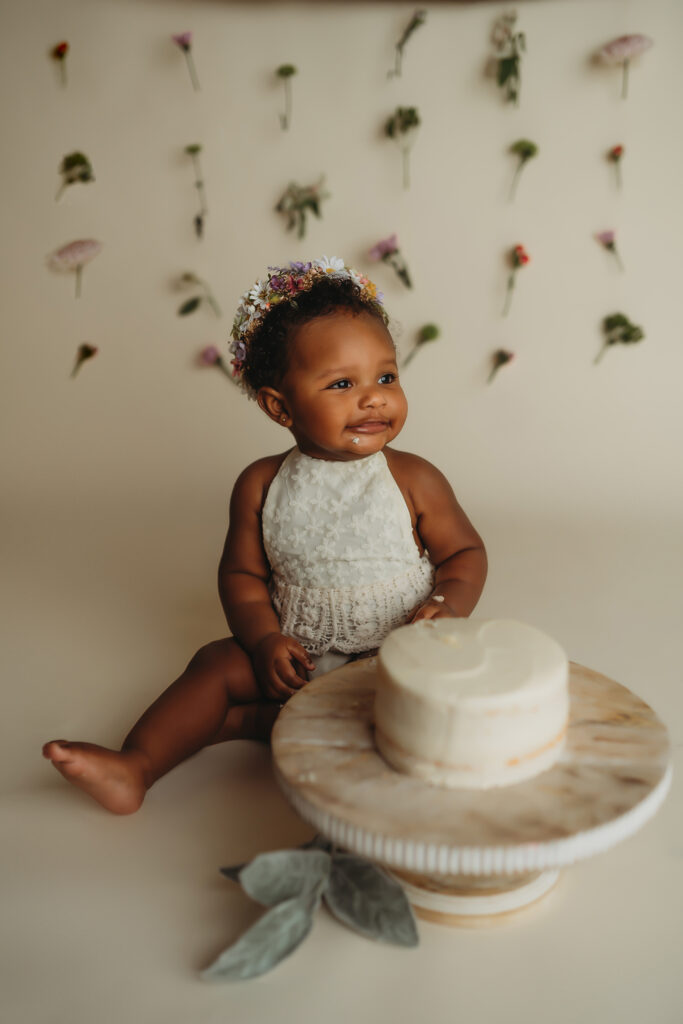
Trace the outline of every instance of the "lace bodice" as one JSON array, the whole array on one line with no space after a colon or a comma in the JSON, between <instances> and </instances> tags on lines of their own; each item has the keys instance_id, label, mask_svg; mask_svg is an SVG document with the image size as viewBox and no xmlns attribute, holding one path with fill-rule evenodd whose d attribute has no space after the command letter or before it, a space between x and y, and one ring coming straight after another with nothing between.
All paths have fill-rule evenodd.
<instances>
[{"instance_id":1,"label":"lace bodice","mask_svg":"<svg viewBox=\"0 0 683 1024\"><path fill-rule=\"evenodd\" d=\"M390 630L405 622L410 612L431 593L434 571L426 555L420 556L413 534L410 513L382 452L349 463L314 459L294 449L285 459L270 486L262 514L263 543L272 570L271 595L284 632L297 638L314 655L332 649L348 653L363 651L378 646Z\"/></svg>"}]
</instances>

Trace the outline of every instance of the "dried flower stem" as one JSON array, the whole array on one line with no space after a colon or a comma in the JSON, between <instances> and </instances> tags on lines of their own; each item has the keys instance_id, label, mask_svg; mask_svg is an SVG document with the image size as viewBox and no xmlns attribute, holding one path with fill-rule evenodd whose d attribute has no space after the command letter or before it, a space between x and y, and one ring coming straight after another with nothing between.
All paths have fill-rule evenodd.
<instances>
[{"instance_id":1,"label":"dried flower stem","mask_svg":"<svg viewBox=\"0 0 683 1024\"><path fill-rule=\"evenodd\" d=\"M515 284L515 272L513 269L508 278L506 294L504 305L502 312L502 316L506 316L508 313L511 305L512 295Z\"/></svg>"},{"instance_id":2,"label":"dried flower stem","mask_svg":"<svg viewBox=\"0 0 683 1024\"><path fill-rule=\"evenodd\" d=\"M195 91L200 91L200 86L191 50L189 47L183 47L183 51L185 56L192 84Z\"/></svg>"},{"instance_id":3,"label":"dried flower stem","mask_svg":"<svg viewBox=\"0 0 683 1024\"><path fill-rule=\"evenodd\" d=\"M283 77L285 101L285 108L284 113L280 115L280 122L283 130L288 130L291 122L292 104L292 93L291 76L287 76Z\"/></svg>"}]
</instances>

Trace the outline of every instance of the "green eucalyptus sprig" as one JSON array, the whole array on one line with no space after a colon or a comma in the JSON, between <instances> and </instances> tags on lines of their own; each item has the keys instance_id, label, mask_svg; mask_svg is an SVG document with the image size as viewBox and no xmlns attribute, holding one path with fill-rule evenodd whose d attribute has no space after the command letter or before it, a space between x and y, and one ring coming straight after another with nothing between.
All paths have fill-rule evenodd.
<instances>
[{"instance_id":1,"label":"green eucalyptus sprig","mask_svg":"<svg viewBox=\"0 0 683 1024\"><path fill-rule=\"evenodd\" d=\"M199 157L203 147L197 143L185 146L185 153L191 157L195 175L195 187L197 192L199 207L199 211L194 218L194 222L195 232L198 238L202 238L204 230L204 224L205 218L208 213L208 209L204 184Z\"/></svg>"},{"instance_id":2,"label":"green eucalyptus sprig","mask_svg":"<svg viewBox=\"0 0 683 1024\"><path fill-rule=\"evenodd\" d=\"M413 347L404 360L401 366L404 368L409 364L423 345L437 339L440 335L440 330L438 326L432 323L429 323L422 326L419 331Z\"/></svg>"},{"instance_id":3,"label":"green eucalyptus sprig","mask_svg":"<svg viewBox=\"0 0 683 1024\"><path fill-rule=\"evenodd\" d=\"M517 15L514 10L501 15L495 22L491 38L497 52L496 63L496 83L503 92L504 100L518 105L521 82L521 55L526 49L526 41L524 33L515 31Z\"/></svg>"},{"instance_id":4,"label":"green eucalyptus sprig","mask_svg":"<svg viewBox=\"0 0 683 1024\"><path fill-rule=\"evenodd\" d=\"M518 162L512 182L510 193L510 200L513 200L516 194L517 185L522 171L527 162L538 154L538 147L533 141L526 139L520 139L511 145L510 152L518 158Z\"/></svg>"},{"instance_id":5,"label":"green eucalyptus sprig","mask_svg":"<svg viewBox=\"0 0 683 1024\"><path fill-rule=\"evenodd\" d=\"M411 19L405 29L395 46L395 61L394 68L388 72L388 78L400 77L402 73L402 60L404 50L409 39L418 28L425 23L427 14L426 9L417 9L413 14Z\"/></svg>"},{"instance_id":6,"label":"green eucalyptus sprig","mask_svg":"<svg viewBox=\"0 0 683 1024\"><path fill-rule=\"evenodd\" d=\"M186 272L181 275L180 280L180 285L190 284L198 286L202 289L202 294L193 296L184 302L177 311L178 316L186 316L196 311L203 302L207 303L213 311L217 317L222 317L222 312L207 282L191 272Z\"/></svg>"},{"instance_id":7,"label":"green eucalyptus sprig","mask_svg":"<svg viewBox=\"0 0 683 1024\"><path fill-rule=\"evenodd\" d=\"M282 130L287 130L291 124L292 106L293 105L291 79L298 73L298 69L292 64L283 64L278 67L275 74L283 81L285 96L285 106L284 113L280 114L280 122Z\"/></svg>"},{"instance_id":8,"label":"green eucalyptus sprig","mask_svg":"<svg viewBox=\"0 0 683 1024\"><path fill-rule=\"evenodd\" d=\"M95 180L93 169L90 161L86 155L80 152L74 152L64 156L59 167L59 173L63 179L54 199L58 201L66 188L70 185L76 183L88 183Z\"/></svg>"},{"instance_id":9,"label":"green eucalyptus sprig","mask_svg":"<svg viewBox=\"0 0 683 1024\"><path fill-rule=\"evenodd\" d=\"M623 313L615 313L603 318L602 329L605 336L603 346L594 361L595 365L599 362L608 348L616 344L630 344L638 342L645 337L644 330L630 321Z\"/></svg>"},{"instance_id":10,"label":"green eucalyptus sprig","mask_svg":"<svg viewBox=\"0 0 683 1024\"><path fill-rule=\"evenodd\" d=\"M261 854L248 864L222 868L221 873L239 884L250 897L268 909L239 939L225 950L202 974L205 979L244 980L264 974L296 950L311 931L315 913L322 900L337 919L366 937L405 947L415 947L419 941L413 913L404 892L399 883L373 863L353 854L340 851L324 840L315 838L307 847Z\"/></svg>"},{"instance_id":11,"label":"green eucalyptus sprig","mask_svg":"<svg viewBox=\"0 0 683 1024\"><path fill-rule=\"evenodd\" d=\"M409 188L410 184L409 155L415 140L417 130L421 122L417 107L402 107L398 106L391 117L386 121L384 130L386 136L396 141L402 151L403 179L403 188Z\"/></svg>"},{"instance_id":12,"label":"green eucalyptus sprig","mask_svg":"<svg viewBox=\"0 0 683 1024\"><path fill-rule=\"evenodd\" d=\"M316 183L306 186L301 186L294 182L290 182L275 207L276 211L283 214L286 219L286 230L297 228L297 238L304 238L306 230L306 218L308 213L313 213L317 218L321 217L320 205L323 200L329 198L329 193L322 190L324 175Z\"/></svg>"}]
</instances>

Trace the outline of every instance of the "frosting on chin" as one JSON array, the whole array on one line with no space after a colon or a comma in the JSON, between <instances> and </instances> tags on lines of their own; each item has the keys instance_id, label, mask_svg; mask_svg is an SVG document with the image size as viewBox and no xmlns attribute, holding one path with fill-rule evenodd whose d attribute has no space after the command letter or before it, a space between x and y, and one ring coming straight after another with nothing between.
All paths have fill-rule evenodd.
<instances>
[{"instance_id":1,"label":"frosting on chin","mask_svg":"<svg viewBox=\"0 0 683 1024\"><path fill-rule=\"evenodd\" d=\"M551 767L561 753L569 712L567 656L558 643L541 631L518 621L441 618L423 621L394 630L384 641L378 659L378 682L375 706L375 733L378 750L393 767L439 786L478 788L517 783Z\"/></svg>"}]
</instances>

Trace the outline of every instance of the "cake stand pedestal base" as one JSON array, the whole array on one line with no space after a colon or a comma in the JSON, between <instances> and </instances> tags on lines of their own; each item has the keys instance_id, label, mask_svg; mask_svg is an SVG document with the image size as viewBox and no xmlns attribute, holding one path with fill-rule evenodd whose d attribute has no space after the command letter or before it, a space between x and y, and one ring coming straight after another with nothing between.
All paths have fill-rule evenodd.
<instances>
[{"instance_id":1,"label":"cake stand pedestal base","mask_svg":"<svg viewBox=\"0 0 683 1024\"><path fill-rule=\"evenodd\" d=\"M415 912L420 918L433 922L455 926L479 927L503 922L508 916L521 910L536 902L553 888L561 874L559 870L536 871L514 876L424 876L393 869L390 873L400 882Z\"/></svg>"},{"instance_id":2,"label":"cake stand pedestal base","mask_svg":"<svg viewBox=\"0 0 683 1024\"><path fill-rule=\"evenodd\" d=\"M659 808L668 790L672 774L667 730L651 708L630 690L586 667L570 664L570 718L563 753L550 769L515 785L478 790L442 788L392 770L374 745L373 710L377 678L375 658L353 662L308 683L285 705L274 727L272 742L276 778L293 807L312 826L339 847L369 858L395 874L419 916L445 924L471 926L498 923L535 903L553 887L562 868L606 850L636 832Z\"/></svg>"}]
</instances>

